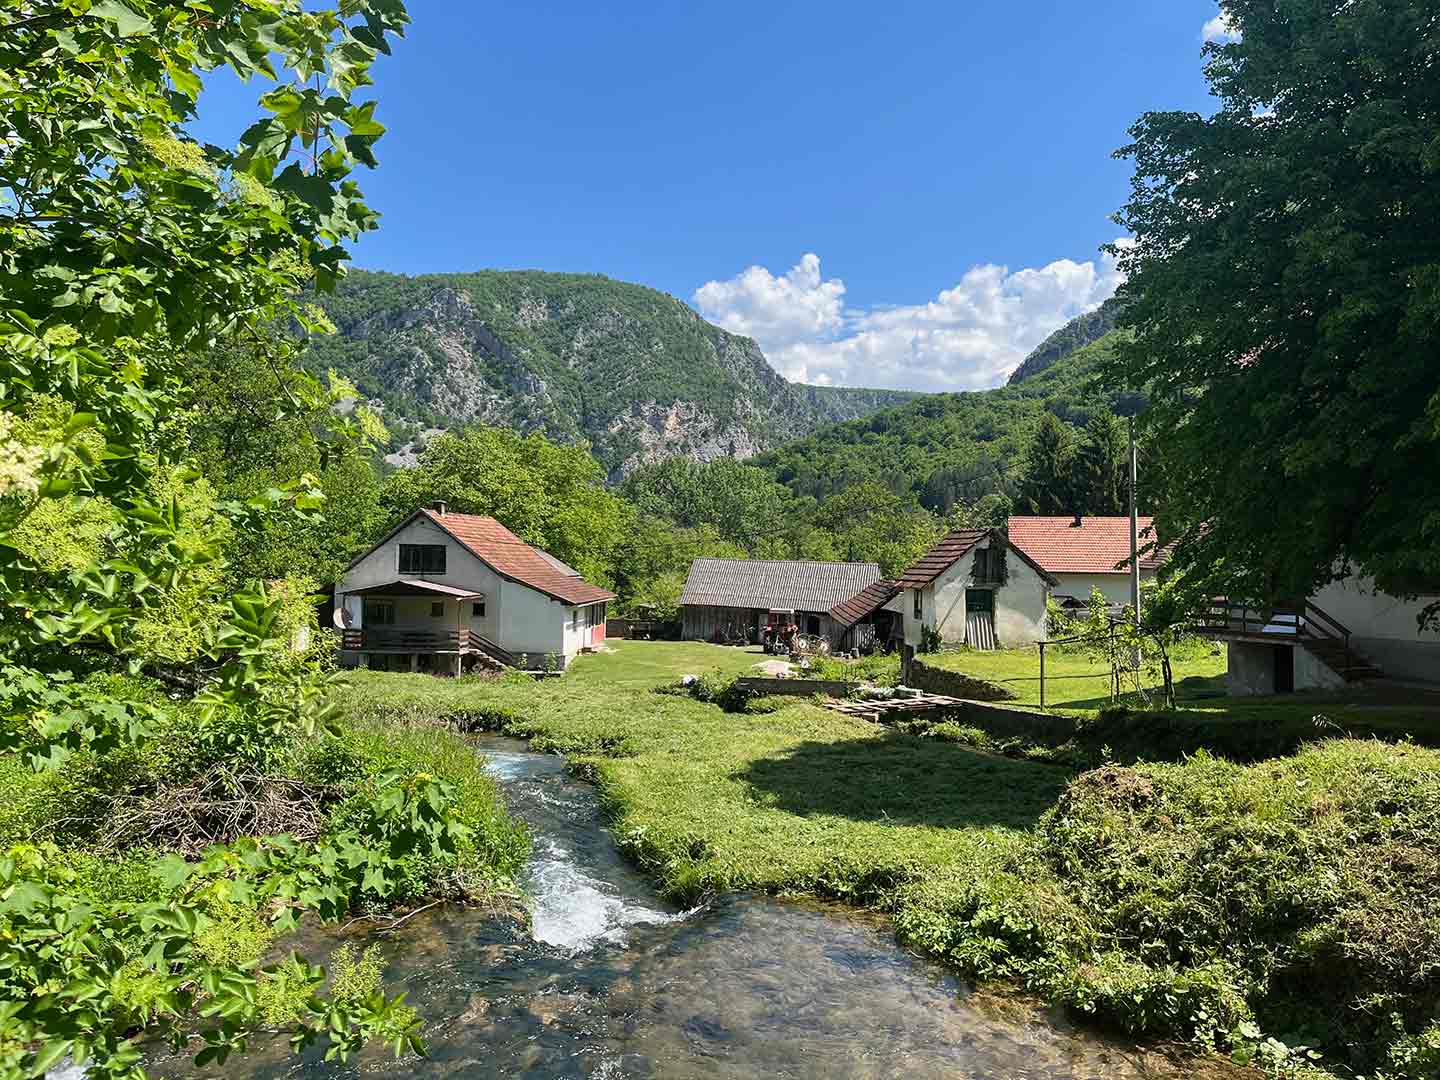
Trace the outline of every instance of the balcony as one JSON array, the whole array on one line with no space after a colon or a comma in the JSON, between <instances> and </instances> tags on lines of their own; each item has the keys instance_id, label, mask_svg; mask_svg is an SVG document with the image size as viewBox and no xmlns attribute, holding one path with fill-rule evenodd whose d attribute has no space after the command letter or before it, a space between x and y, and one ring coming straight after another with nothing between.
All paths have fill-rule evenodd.
<instances>
[{"instance_id":1,"label":"balcony","mask_svg":"<svg viewBox=\"0 0 1440 1080\"><path fill-rule=\"evenodd\" d=\"M420 653L482 653L507 666L516 667L522 666L515 656L475 631L465 628L442 631L396 627L343 629L341 647L345 651L368 652Z\"/></svg>"}]
</instances>

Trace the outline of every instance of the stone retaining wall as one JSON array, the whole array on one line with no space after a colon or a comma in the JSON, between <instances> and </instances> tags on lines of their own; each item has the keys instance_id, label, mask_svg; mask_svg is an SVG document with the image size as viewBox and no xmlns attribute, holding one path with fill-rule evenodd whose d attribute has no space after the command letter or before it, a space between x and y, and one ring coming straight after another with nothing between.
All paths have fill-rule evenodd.
<instances>
[{"instance_id":1,"label":"stone retaining wall","mask_svg":"<svg viewBox=\"0 0 1440 1080\"><path fill-rule=\"evenodd\" d=\"M905 684L932 693L973 701L1001 701L1013 699L1016 695L1005 687L960 673L928 665L917 657L911 661L909 673Z\"/></svg>"},{"instance_id":2,"label":"stone retaining wall","mask_svg":"<svg viewBox=\"0 0 1440 1080\"><path fill-rule=\"evenodd\" d=\"M851 687L846 682L838 680L795 679L756 677L742 677L735 680L737 689L761 695L811 696L818 693L829 697L842 698L846 697Z\"/></svg>"}]
</instances>

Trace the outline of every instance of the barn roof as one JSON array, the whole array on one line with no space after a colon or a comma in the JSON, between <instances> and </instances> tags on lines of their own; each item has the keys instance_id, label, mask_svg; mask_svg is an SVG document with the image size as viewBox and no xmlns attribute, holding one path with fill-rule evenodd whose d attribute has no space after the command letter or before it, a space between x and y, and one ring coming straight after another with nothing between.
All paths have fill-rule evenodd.
<instances>
[{"instance_id":1,"label":"barn roof","mask_svg":"<svg viewBox=\"0 0 1440 1080\"><path fill-rule=\"evenodd\" d=\"M680 601L682 605L827 612L881 578L878 564L788 560L747 560L700 558L692 563Z\"/></svg>"},{"instance_id":2,"label":"barn roof","mask_svg":"<svg viewBox=\"0 0 1440 1080\"><path fill-rule=\"evenodd\" d=\"M1035 517L1010 517L1008 531L1011 542L1050 573L1128 574L1130 549L1129 518L1117 516L1076 517L1072 516L1039 516ZM1155 542L1152 517L1143 516L1138 519L1141 549L1140 567L1147 570L1158 569L1165 560L1164 550L1142 551L1145 546Z\"/></svg>"},{"instance_id":3,"label":"barn roof","mask_svg":"<svg viewBox=\"0 0 1440 1080\"><path fill-rule=\"evenodd\" d=\"M901 588L918 588L927 585L975 547L989 532L984 529L961 529L949 533L933 546L904 572L898 582Z\"/></svg>"},{"instance_id":4,"label":"barn roof","mask_svg":"<svg viewBox=\"0 0 1440 1080\"><path fill-rule=\"evenodd\" d=\"M929 584L972 550L982 540L989 536L1001 542L1006 542L1005 535L1000 530L984 529L960 529L949 533L933 546L903 573L897 583L900 589L920 588ZM1012 541L1007 542L1008 549L1029 565L1044 580L1052 586L1058 584L1048 570Z\"/></svg>"},{"instance_id":5,"label":"barn roof","mask_svg":"<svg viewBox=\"0 0 1440 1080\"><path fill-rule=\"evenodd\" d=\"M829 612L832 618L840 625L848 628L856 625L872 615L896 596L900 590L896 582L882 579L868 586L852 597L832 607Z\"/></svg>"},{"instance_id":6,"label":"barn roof","mask_svg":"<svg viewBox=\"0 0 1440 1080\"><path fill-rule=\"evenodd\" d=\"M527 544L493 517L423 509L418 512L448 533L501 575L567 604L582 605L614 599L616 594L582 580L572 571L558 569L563 563Z\"/></svg>"}]
</instances>

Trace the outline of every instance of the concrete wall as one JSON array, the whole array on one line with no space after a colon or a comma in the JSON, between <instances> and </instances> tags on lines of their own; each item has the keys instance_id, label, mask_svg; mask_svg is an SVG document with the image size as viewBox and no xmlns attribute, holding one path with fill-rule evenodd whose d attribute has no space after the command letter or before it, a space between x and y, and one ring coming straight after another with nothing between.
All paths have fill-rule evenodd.
<instances>
[{"instance_id":1,"label":"concrete wall","mask_svg":"<svg viewBox=\"0 0 1440 1080\"><path fill-rule=\"evenodd\" d=\"M1098 588L1110 603L1117 605L1128 605L1131 601L1129 573L1101 574L1057 573L1053 575L1061 582L1052 592L1074 597L1083 602L1088 601L1094 588ZM1141 569L1141 586L1155 579L1155 571Z\"/></svg>"},{"instance_id":2,"label":"concrete wall","mask_svg":"<svg viewBox=\"0 0 1440 1080\"><path fill-rule=\"evenodd\" d=\"M973 549L920 591L924 610L918 620L914 614L915 590L904 590L886 609L900 612L904 621L904 639L906 644L918 647L922 640L922 627L938 628L943 644L962 644L966 643L966 616L965 593L972 584L975 554ZM1048 585L1027 562L1011 550L1006 561L1008 581L996 590L994 618L997 641L1002 648L1024 645L1044 638ZM991 541L985 540L975 550L987 547Z\"/></svg>"},{"instance_id":3,"label":"concrete wall","mask_svg":"<svg viewBox=\"0 0 1440 1080\"><path fill-rule=\"evenodd\" d=\"M1417 630L1417 615L1438 597L1430 596L1407 601L1376 591L1371 579L1353 578L1328 584L1311 598L1314 604L1346 626L1352 633L1352 646L1356 652L1378 665L1388 677L1440 682L1440 634L1432 630L1422 633Z\"/></svg>"},{"instance_id":4,"label":"concrete wall","mask_svg":"<svg viewBox=\"0 0 1440 1080\"><path fill-rule=\"evenodd\" d=\"M1274 645L1231 641L1227 648L1227 692L1234 696L1271 695L1277 693L1274 675L1274 650L1278 648L1293 648L1294 686L1296 691L1337 689L1345 686L1344 679L1321 660L1302 646Z\"/></svg>"}]
</instances>

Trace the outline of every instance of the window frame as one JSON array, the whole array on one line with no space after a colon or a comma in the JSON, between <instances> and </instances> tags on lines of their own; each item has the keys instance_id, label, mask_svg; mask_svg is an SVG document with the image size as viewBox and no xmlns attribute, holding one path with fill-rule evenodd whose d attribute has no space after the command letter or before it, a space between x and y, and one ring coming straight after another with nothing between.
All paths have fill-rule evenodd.
<instances>
[{"instance_id":1,"label":"window frame","mask_svg":"<svg viewBox=\"0 0 1440 1080\"><path fill-rule=\"evenodd\" d=\"M914 591L914 599L913 610L915 619L923 619L923 589L917 587Z\"/></svg>"},{"instance_id":2,"label":"window frame","mask_svg":"<svg viewBox=\"0 0 1440 1080\"><path fill-rule=\"evenodd\" d=\"M472 601L471 618L486 618L486 601L483 599Z\"/></svg>"},{"instance_id":3,"label":"window frame","mask_svg":"<svg viewBox=\"0 0 1440 1080\"><path fill-rule=\"evenodd\" d=\"M442 600L432 600L430 608L430 618L443 618L445 614L445 602Z\"/></svg>"},{"instance_id":4,"label":"window frame","mask_svg":"<svg viewBox=\"0 0 1440 1080\"><path fill-rule=\"evenodd\" d=\"M362 626L395 626L396 606L393 599L364 597L362 601ZM380 612L388 612L388 618L377 617Z\"/></svg>"},{"instance_id":5,"label":"window frame","mask_svg":"<svg viewBox=\"0 0 1440 1080\"><path fill-rule=\"evenodd\" d=\"M448 544L422 544L400 543L397 546L397 571L402 574L443 575L447 572L448 560ZM407 554L415 553L416 557L413 561L418 564L414 567L407 567ZM433 555L438 550L438 569L431 564L437 561L426 557L426 553Z\"/></svg>"}]
</instances>

